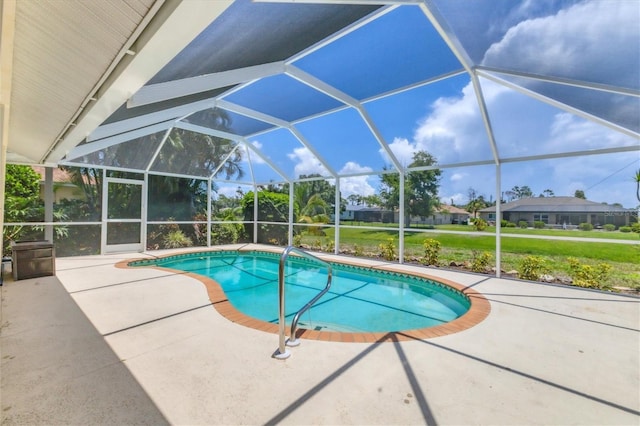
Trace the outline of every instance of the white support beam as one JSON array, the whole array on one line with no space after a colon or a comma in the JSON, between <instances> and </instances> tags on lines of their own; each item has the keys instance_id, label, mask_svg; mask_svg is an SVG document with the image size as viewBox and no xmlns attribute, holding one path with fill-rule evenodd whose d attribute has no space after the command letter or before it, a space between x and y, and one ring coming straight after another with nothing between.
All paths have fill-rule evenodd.
<instances>
[{"instance_id":1,"label":"white support beam","mask_svg":"<svg viewBox=\"0 0 640 426\"><path fill-rule=\"evenodd\" d=\"M193 132L226 139L236 141L242 140L241 136L231 133L198 125L190 123L182 122L176 122L174 127Z\"/></svg>"},{"instance_id":2,"label":"white support beam","mask_svg":"<svg viewBox=\"0 0 640 426\"><path fill-rule=\"evenodd\" d=\"M475 74L471 74L471 78L474 90L479 107L485 130L487 134L492 154L495 164L499 164L499 155L497 145L489 116L486 105L481 85L480 84L478 78Z\"/></svg>"},{"instance_id":3,"label":"white support beam","mask_svg":"<svg viewBox=\"0 0 640 426\"><path fill-rule=\"evenodd\" d=\"M176 123L172 120L169 121L139 129L126 133L117 135L94 142L78 146L72 149L66 156L67 160L72 160L109 147L134 140L135 139L155 133L168 130Z\"/></svg>"},{"instance_id":4,"label":"white support beam","mask_svg":"<svg viewBox=\"0 0 640 426\"><path fill-rule=\"evenodd\" d=\"M402 170L402 166L399 162L382 136L374 122L370 117L365 109L358 100L341 91L321 80L292 65L287 65L286 74L311 87L339 101L356 109L367 126L380 145L387 154L397 171Z\"/></svg>"},{"instance_id":5,"label":"white support beam","mask_svg":"<svg viewBox=\"0 0 640 426\"><path fill-rule=\"evenodd\" d=\"M544 160L551 159L568 158L595 155L602 155L627 152L640 152L640 144L634 145L606 148L588 150L565 152L518 157L507 158L503 158L499 161L504 164L507 163L512 163Z\"/></svg>"},{"instance_id":6,"label":"white support beam","mask_svg":"<svg viewBox=\"0 0 640 426\"><path fill-rule=\"evenodd\" d=\"M284 71L284 62L269 63L199 76L150 85L144 86L131 97L127 103L127 107L132 108L155 103L216 89L248 82L254 80L279 74Z\"/></svg>"},{"instance_id":7,"label":"white support beam","mask_svg":"<svg viewBox=\"0 0 640 426\"><path fill-rule=\"evenodd\" d=\"M144 171L148 173L151 169L157 158L158 157L171 133L171 129L167 129L160 143L147 164L147 165Z\"/></svg>"},{"instance_id":8,"label":"white support beam","mask_svg":"<svg viewBox=\"0 0 640 426\"><path fill-rule=\"evenodd\" d=\"M276 126L284 128L288 127L290 123L284 120L278 118L255 110L227 101L222 99L216 101L216 105L221 108L228 111L233 112L261 121L272 124Z\"/></svg>"},{"instance_id":9,"label":"white support beam","mask_svg":"<svg viewBox=\"0 0 640 426\"><path fill-rule=\"evenodd\" d=\"M209 177L210 180L215 179L215 175L223 168L225 164L234 154L234 153L240 149L244 149L243 145L241 143L237 143L231 151L224 157L220 163L211 174Z\"/></svg>"},{"instance_id":10,"label":"white support beam","mask_svg":"<svg viewBox=\"0 0 640 426\"><path fill-rule=\"evenodd\" d=\"M424 0L419 6L428 19L464 68L471 74L472 61L468 54L455 35L454 31L450 29L444 18L440 16L437 6L433 2L433 0Z\"/></svg>"},{"instance_id":11,"label":"white support beam","mask_svg":"<svg viewBox=\"0 0 640 426\"><path fill-rule=\"evenodd\" d=\"M548 76L523 72L483 66L478 66L474 69L487 73L499 74L532 80L557 84L562 85L616 94L631 96L640 97L640 90L595 83L590 82L558 77Z\"/></svg>"},{"instance_id":12,"label":"white support beam","mask_svg":"<svg viewBox=\"0 0 640 426\"><path fill-rule=\"evenodd\" d=\"M499 278L501 277L501 221L502 217L501 208L502 199L501 194L501 164L497 163L495 167L496 173L496 216L495 235L496 249L495 253L496 259L496 277Z\"/></svg>"},{"instance_id":13,"label":"white support beam","mask_svg":"<svg viewBox=\"0 0 640 426\"><path fill-rule=\"evenodd\" d=\"M467 73L467 71L463 69L458 69L437 76L414 83L395 89L379 94L375 95L365 99L361 100L361 103L364 104L382 99L389 97L435 83L446 80L452 77Z\"/></svg>"},{"instance_id":14,"label":"white support beam","mask_svg":"<svg viewBox=\"0 0 640 426\"><path fill-rule=\"evenodd\" d=\"M243 139L244 144L250 151L254 153L259 157L266 163L278 174L282 177L284 181L290 183L291 180L284 171L283 171L268 157L267 157L259 150L249 142L247 140ZM254 180L255 182L255 177Z\"/></svg>"},{"instance_id":15,"label":"white support beam","mask_svg":"<svg viewBox=\"0 0 640 426\"><path fill-rule=\"evenodd\" d=\"M0 228L3 228L4 222L4 215L7 149L9 141L9 125L11 106L11 99L13 75L13 65L15 30L16 0L4 0L0 8L0 117ZM3 242L0 240L0 253L3 249Z\"/></svg>"},{"instance_id":16,"label":"white support beam","mask_svg":"<svg viewBox=\"0 0 640 426\"><path fill-rule=\"evenodd\" d=\"M221 108L244 115L251 118L268 123L269 123L281 128L287 129L297 138L300 143L312 153L329 172L334 177L338 176L335 171L313 147L299 131L287 121L238 105L221 99L217 104Z\"/></svg>"},{"instance_id":17,"label":"white support beam","mask_svg":"<svg viewBox=\"0 0 640 426\"><path fill-rule=\"evenodd\" d=\"M491 74L478 70L477 75L483 77L496 83L512 89L527 96L531 97L545 103L591 121L598 123L618 132L637 138L640 136L639 134L631 130L585 112L581 110L547 97L518 85L512 83Z\"/></svg>"},{"instance_id":18,"label":"white support beam","mask_svg":"<svg viewBox=\"0 0 640 426\"><path fill-rule=\"evenodd\" d=\"M324 94L333 98L347 105L355 107L360 104L358 100L341 91L312 75L292 65L287 65L286 68L285 73L291 77L319 91Z\"/></svg>"},{"instance_id":19,"label":"white support beam","mask_svg":"<svg viewBox=\"0 0 640 426\"><path fill-rule=\"evenodd\" d=\"M399 174L399 223L398 230L399 234L398 255L398 260L400 264L404 263L404 247L405 243L404 239L405 227L406 226L405 219L406 214L405 212L406 208L405 201L405 174L403 170Z\"/></svg>"},{"instance_id":20,"label":"white support beam","mask_svg":"<svg viewBox=\"0 0 640 426\"><path fill-rule=\"evenodd\" d=\"M311 143L309 143L305 137L300 133L298 129L293 126L288 126L289 131L293 134L304 147L311 152L322 165L331 175L331 176L335 178L337 177L337 173L316 150Z\"/></svg>"},{"instance_id":21,"label":"white support beam","mask_svg":"<svg viewBox=\"0 0 640 426\"><path fill-rule=\"evenodd\" d=\"M95 129L86 139L90 142L112 136L168 120L178 119L196 112L216 107L215 99L207 99L163 110L103 125Z\"/></svg>"},{"instance_id":22,"label":"white support beam","mask_svg":"<svg viewBox=\"0 0 640 426\"><path fill-rule=\"evenodd\" d=\"M49 162L57 162L61 159L110 116L172 59L233 3L231 0L219 0L214 2L208 1L176 1L166 2L135 42L136 54L132 56L127 56L116 68L104 84L97 100L88 105L76 121L76 125L71 128L43 160Z\"/></svg>"}]
</instances>

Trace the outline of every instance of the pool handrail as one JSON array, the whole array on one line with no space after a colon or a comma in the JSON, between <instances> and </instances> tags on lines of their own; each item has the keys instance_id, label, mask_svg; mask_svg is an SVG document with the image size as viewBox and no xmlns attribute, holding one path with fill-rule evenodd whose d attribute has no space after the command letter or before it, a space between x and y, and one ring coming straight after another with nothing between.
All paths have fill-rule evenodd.
<instances>
[{"instance_id":1,"label":"pool handrail","mask_svg":"<svg viewBox=\"0 0 640 426\"><path fill-rule=\"evenodd\" d=\"M293 246L287 246L280 257L279 268L279 285L278 289L279 293L279 348L274 357L281 359L287 359L290 353L286 350L286 346L296 346L300 343L296 337L297 326L300 316L315 304L330 289L332 280L332 269L331 264L303 250ZM290 338L286 342L285 305L285 266L288 255L293 252L298 255L319 263L327 268L327 284L321 291L294 315L291 326Z\"/></svg>"}]
</instances>

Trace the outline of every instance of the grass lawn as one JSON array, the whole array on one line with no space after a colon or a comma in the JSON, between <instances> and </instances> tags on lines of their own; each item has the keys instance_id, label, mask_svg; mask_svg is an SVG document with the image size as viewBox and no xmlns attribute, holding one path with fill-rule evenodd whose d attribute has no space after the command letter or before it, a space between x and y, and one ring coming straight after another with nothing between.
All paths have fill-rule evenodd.
<instances>
[{"instance_id":1,"label":"grass lawn","mask_svg":"<svg viewBox=\"0 0 640 426\"><path fill-rule=\"evenodd\" d=\"M637 234L627 234L618 232L543 230L503 228L501 267L503 271L517 270L520 263L526 256L533 255L543 257L553 276L570 276L567 258L574 257L584 264L591 265L606 263L613 267L606 284L640 289L640 239ZM458 231L471 229L467 226L452 225L425 232L417 232L405 231L405 259L422 257L424 253L423 243L427 239L434 239L440 242L441 248L439 257L441 265L445 266L453 262L462 262L469 261L479 252L488 252L495 255L495 236L472 232L464 234L437 232L441 229ZM393 239L396 246L398 245L398 231L390 230L340 227L340 249L357 250L367 256L376 256L381 253L379 245ZM568 236L582 238L596 238L600 234L604 238L636 240L639 244L625 244L606 242L593 242L574 240L551 240L509 237L510 234ZM327 237L304 235L301 243L315 249L331 247L333 240L333 228L326 229Z\"/></svg>"},{"instance_id":2,"label":"grass lawn","mask_svg":"<svg viewBox=\"0 0 640 426\"><path fill-rule=\"evenodd\" d=\"M611 232L600 230L595 230L589 231L552 229L512 228L501 228L501 235L507 235L511 234L522 235L555 236L562 237L585 238L614 239L640 241L640 235L631 232L627 233L616 231ZM468 225L436 225L434 230L430 226L412 225L410 229L419 230L428 230L435 231L439 230L452 231L475 232L473 227ZM340 226L360 226L390 228L398 228L398 224L389 223L342 222ZM492 226L488 226L482 233L495 234L496 227Z\"/></svg>"}]
</instances>

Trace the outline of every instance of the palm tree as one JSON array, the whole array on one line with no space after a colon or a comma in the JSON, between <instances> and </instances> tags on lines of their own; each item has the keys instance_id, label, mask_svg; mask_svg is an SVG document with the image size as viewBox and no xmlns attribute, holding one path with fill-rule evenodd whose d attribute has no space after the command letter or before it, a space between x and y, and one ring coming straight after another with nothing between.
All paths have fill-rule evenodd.
<instances>
[{"instance_id":1,"label":"palm tree","mask_svg":"<svg viewBox=\"0 0 640 426\"><path fill-rule=\"evenodd\" d=\"M323 184L330 187L324 180L321 184L310 181L308 182L302 182L294 184L294 202L297 206L299 211L299 217L298 222L312 224L316 223L325 224L329 222L330 218L327 212L332 206L325 200L328 190ZM310 234L315 235L322 235L322 230L320 226L314 226L308 228Z\"/></svg>"}]
</instances>

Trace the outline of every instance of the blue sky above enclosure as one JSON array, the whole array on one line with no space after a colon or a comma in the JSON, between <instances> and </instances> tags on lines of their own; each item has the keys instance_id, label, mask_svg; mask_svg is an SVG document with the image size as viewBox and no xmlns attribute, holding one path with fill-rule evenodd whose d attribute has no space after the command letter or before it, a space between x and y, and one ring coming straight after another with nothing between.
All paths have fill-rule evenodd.
<instances>
[{"instance_id":1,"label":"blue sky above enclosure","mask_svg":"<svg viewBox=\"0 0 640 426\"><path fill-rule=\"evenodd\" d=\"M503 189L528 184L537 194L549 188L557 195L572 195L576 189L584 190L590 200L634 206L638 203L631 177L640 166L640 25L640 3L633 1L587 1L435 0L427 3L392 6L251 2L243 0L234 3L143 89L146 106L122 107L88 142L113 157L114 145L129 132L156 132L160 122L251 146L243 153L244 181L266 182L297 179L301 175L342 176L343 197L355 193L367 196L380 190L377 173L386 168L407 167L418 150L430 152L444 168L440 192L443 200L465 203L469 186L488 197L495 196L495 161L504 162ZM162 172L181 173L188 169L183 161L180 171L171 171L172 163L163 164ZM82 161L106 156L90 152ZM309 35L303 30L315 25Z\"/></svg>"}]
</instances>

